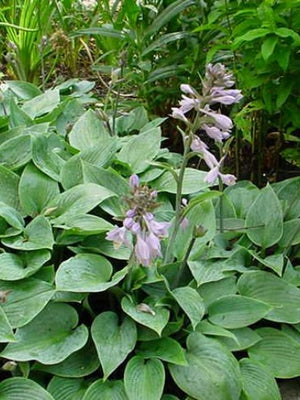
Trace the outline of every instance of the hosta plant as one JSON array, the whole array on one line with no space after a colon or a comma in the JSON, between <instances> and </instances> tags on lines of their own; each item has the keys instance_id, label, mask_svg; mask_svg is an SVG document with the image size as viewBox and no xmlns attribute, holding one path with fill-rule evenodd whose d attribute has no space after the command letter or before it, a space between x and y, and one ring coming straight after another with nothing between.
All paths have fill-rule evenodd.
<instances>
[{"instance_id":1,"label":"hosta plant","mask_svg":"<svg viewBox=\"0 0 300 400\"><path fill-rule=\"evenodd\" d=\"M241 400L280 399L276 378L292 378L300 375L300 311L300 273L297 264L299 254L300 178L293 179L259 188L249 182L238 182L224 170L224 161L230 144L231 120L225 114L225 107L241 100L241 93L232 87L235 81L221 64L208 66L200 89L182 85L183 99L171 112L179 122L185 150L182 156L161 147L160 119L149 121L144 109L138 108L116 119L114 135L108 128L107 120L103 121L90 93L91 84L74 80L42 93L33 85L21 82L7 82L2 85L3 100L0 106L0 231L1 243L0 266L0 331L2 376L0 398L17 400L60 400L83 399L162 400L191 399ZM203 160L209 171L192 168L189 160ZM220 191L212 189L219 184Z\"/></svg>"}]
</instances>

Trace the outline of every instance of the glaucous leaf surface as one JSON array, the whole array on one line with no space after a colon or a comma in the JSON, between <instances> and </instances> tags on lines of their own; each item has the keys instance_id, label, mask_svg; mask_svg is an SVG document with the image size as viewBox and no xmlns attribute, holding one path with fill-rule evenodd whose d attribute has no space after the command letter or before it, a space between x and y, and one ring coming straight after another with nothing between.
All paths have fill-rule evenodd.
<instances>
[{"instance_id":1,"label":"glaucous leaf surface","mask_svg":"<svg viewBox=\"0 0 300 400\"><path fill-rule=\"evenodd\" d=\"M119 380L109 381L97 380L89 387L84 396L81 400L97 400L101 398L101 400L129 400L125 392L124 385L123 381Z\"/></svg>"},{"instance_id":2,"label":"glaucous leaf surface","mask_svg":"<svg viewBox=\"0 0 300 400\"><path fill-rule=\"evenodd\" d=\"M286 334L276 329L269 327L256 329L256 331L262 339L249 349L248 352L250 359L258 362L262 364L271 372L274 377L286 379L300 376L300 343L296 341Z\"/></svg>"},{"instance_id":3,"label":"glaucous leaf surface","mask_svg":"<svg viewBox=\"0 0 300 400\"><path fill-rule=\"evenodd\" d=\"M283 232L283 216L280 202L270 185L269 185L262 189L261 192L249 209L246 217L247 235L253 243L263 248L267 248L273 245L279 241Z\"/></svg>"},{"instance_id":4,"label":"glaucous leaf surface","mask_svg":"<svg viewBox=\"0 0 300 400\"><path fill-rule=\"evenodd\" d=\"M243 393L245 400L281 400L281 396L275 379L269 371L259 363L251 359L243 358L240 363L242 378Z\"/></svg>"},{"instance_id":5,"label":"glaucous leaf surface","mask_svg":"<svg viewBox=\"0 0 300 400\"><path fill-rule=\"evenodd\" d=\"M143 304L138 304L134 303L131 299L127 297L123 297L121 304L123 311L127 314L133 319L137 322L155 331L160 335L163 329L168 322L169 318L169 311L165 308L157 306L153 304L146 304L146 307L143 307Z\"/></svg>"},{"instance_id":6,"label":"glaucous leaf surface","mask_svg":"<svg viewBox=\"0 0 300 400\"><path fill-rule=\"evenodd\" d=\"M88 340L88 329L83 324L77 327L78 321L78 315L74 308L67 304L61 303L49 303L45 309L41 312L29 323L25 326L17 330L15 335L17 342L7 345L0 356L17 361L24 361L35 360L47 365L56 364L64 360L73 353L82 348Z\"/></svg>"},{"instance_id":7,"label":"glaucous leaf surface","mask_svg":"<svg viewBox=\"0 0 300 400\"><path fill-rule=\"evenodd\" d=\"M127 317L120 323L118 315L112 311L108 311L98 315L94 320L91 329L92 338L95 344L104 374L104 380L106 380L109 376L126 358L129 353L134 349L137 338L137 332L135 323L131 318Z\"/></svg>"},{"instance_id":8,"label":"glaucous leaf surface","mask_svg":"<svg viewBox=\"0 0 300 400\"><path fill-rule=\"evenodd\" d=\"M157 359L145 359L140 356L135 356L127 363L124 374L124 380L125 390L129 400L138 400L142 399L153 400L160 400L162 395L165 381L165 373L163 365L161 361Z\"/></svg>"},{"instance_id":9,"label":"glaucous leaf surface","mask_svg":"<svg viewBox=\"0 0 300 400\"><path fill-rule=\"evenodd\" d=\"M0 384L0 396L1 400L54 400L54 397L49 393L41 386L39 384L32 380L20 377L14 377L3 380Z\"/></svg>"},{"instance_id":10,"label":"glaucous leaf surface","mask_svg":"<svg viewBox=\"0 0 300 400\"><path fill-rule=\"evenodd\" d=\"M188 366L169 365L170 372L177 385L186 393L190 396L198 400L206 400L212 398L216 400L239 400L241 389L241 383L239 366L237 361L228 350L215 340L206 337L196 332L189 335L187 342L187 349L186 357L188 362Z\"/></svg>"},{"instance_id":11,"label":"glaucous leaf surface","mask_svg":"<svg viewBox=\"0 0 300 400\"><path fill-rule=\"evenodd\" d=\"M88 383L82 379L73 379L57 377L53 377L49 383L47 388L48 392L52 395L55 400L82 400L83 397L88 387Z\"/></svg>"}]
</instances>

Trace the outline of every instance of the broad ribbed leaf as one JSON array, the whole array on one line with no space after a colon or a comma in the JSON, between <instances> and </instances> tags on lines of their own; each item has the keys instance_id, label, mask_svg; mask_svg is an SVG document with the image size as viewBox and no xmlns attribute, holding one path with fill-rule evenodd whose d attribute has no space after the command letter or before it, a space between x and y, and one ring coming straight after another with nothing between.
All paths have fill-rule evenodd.
<instances>
[{"instance_id":1,"label":"broad ribbed leaf","mask_svg":"<svg viewBox=\"0 0 300 400\"><path fill-rule=\"evenodd\" d=\"M118 149L117 142L115 139L109 136L108 138L103 138L96 144L91 148L86 149L81 152L81 158L92 165L99 167L103 167L107 166L112 159Z\"/></svg>"},{"instance_id":2,"label":"broad ribbed leaf","mask_svg":"<svg viewBox=\"0 0 300 400\"><path fill-rule=\"evenodd\" d=\"M262 337L262 340L257 343L252 347L248 351L250 359L261 363L271 372L274 377L279 378L291 378L300 376L300 344L293 339L291 337L280 331L272 328L260 328L255 331Z\"/></svg>"},{"instance_id":3,"label":"broad ribbed leaf","mask_svg":"<svg viewBox=\"0 0 300 400\"><path fill-rule=\"evenodd\" d=\"M20 201L22 208L27 215L34 216L40 213L48 204L52 200L59 194L59 190L58 183L43 173L37 168L32 164L28 164L22 173L20 181L19 190Z\"/></svg>"},{"instance_id":4,"label":"broad ribbed leaf","mask_svg":"<svg viewBox=\"0 0 300 400\"><path fill-rule=\"evenodd\" d=\"M138 349L138 353L145 358L158 358L162 360L173 364L182 365L188 365L185 356L185 352L177 341L169 337L165 337L160 339L147 341L141 343Z\"/></svg>"},{"instance_id":5,"label":"broad ribbed leaf","mask_svg":"<svg viewBox=\"0 0 300 400\"><path fill-rule=\"evenodd\" d=\"M0 281L0 291L8 291L7 299L2 305L4 311L12 327L14 328L23 326L30 322L47 304L55 293L53 287L48 283L37 279L30 278L15 282L10 282Z\"/></svg>"},{"instance_id":6,"label":"broad ribbed leaf","mask_svg":"<svg viewBox=\"0 0 300 400\"><path fill-rule=\"evenodd\" d=\"M2 217L6 222L9 225L17 230L23 230L24 225L24 221L20 213L15 209L4 203L5 202L0 201L0 217Z\"/></svg>"},{"instance_id":7,"label":"broad ribbed leaf","mask_svg":"<svg viewBox=\"0 0 300 400\"><path fill-rule=\"evenodd\" d=\"M37 117L41 116L54 110L58 105L60 100L59 91L54 89L54 90L51 89L41 94L24 103L22 109L33 119Z\"/></svg>"},{"instance_id":8,"label":"broad ribbed leaf","mask_svg":"<svg viewBox=\"0 0 300 400\"><path fill-rule=\"evenodd\" d=\"M190 320L194 330L196 326L200 321L203 317L205 312L205 308L203 300L200 296L196 290L190 287L182 287L173 289L172 294L180 306L184 311Z\"/></svg>"},{"instance_id":9,"label":"broad ribbed leaf","mask_svg":"<svg viewBox=\"0 0 300 400\"><path fill-rule=\"evenodd\" d=\"M83 324L76 328L78 321L78 315L74 308L64 303L49 303L46 308L24 327L18 329L15 334L17 342L8 344L1 354L2 357L18 361L25 361L36 360L44 364L56 364L64 360L70 355L84 346L88 338L88 330Z\"/></svg>"},{"instance_id":10,"label":"broad ribbed leaf","mask_svg":"<svg viewBox=\"0 0 300 400\"><path fill-rule=\"evenodd\" d=\"M234 341L232 338L226 337L219 337L218 340L227 347L230 351L234 352L235 351L241 351L245 350L249 348L261 340L261 338L256 331L248 327L244 327L244 328L233 329L229 331L234 335Z\"/></svg>"},{"instance_id":11,"label":"broad ribbed leaf","mask_svg":"<svg viewBox=\"0 0 300 400\"><path fill-rule=\"evenodd\" d=\"M115 285L123 279L127 273L127 269L126 267L115 274L109 282L112 272L112 265L107 259L99 255L85 253L81 253L71 258L61 264L56 275L56 281L57 289L62 291L81 292L98 292L103 291Z\"/></svg>"},{"instance_id":12,"label":"broad ribbed leaf","mask_svg":"<svg viewBox=\"0 0 300 400\"><path fill-rule=\"evenodd\" d=\"M245 327L254 323L263 318L273 308L270 305L256 299L238 295L229 295L221 298L210 304L208 311L210 321L225 328L232 329Z\"/></svg>"},{"instance_id":13,"label":"broad ribbed leaf","mask_svg":"<svg viewBox=\"0 0 300 400\"><path fill-rule=\"evenodd\" d=\"M51 226L47 218L42 215L40 215L35 218L26 226L22 235L13 237L9 237L2 239L3 244L4 244L8 247L19 250L27 251L31 250L52 249L54 243L54 239Z\"/></svg>"},{"instance_id":14,"label":"broad ribbed leaf","mask_svg":"<svg viewBox=\"0 0 300 400\"><path fill-rule=\"evenodd\" d=\"M0 195L0 201L4 202L4 203L13 208L18 210L19 208L19 202L18 191L19 179L18 175L17 175L11 171L0 165L0 188L1 186Z\"/></svg>"},{"instance_id":15,"label":"broad ribbed leaf","mask_svg":"<svg viewBox=\"0 0 300 400\"><path fill-rule=\"evenodd\" d=\"M5 380L0 383L0 396L1 400L54 400L50 393L49 393L43 388L35 382L29 379L20 377L15 377L13 378L9 378Z\"/></svg>"},{"instance_id":16,"label":"broad ribbed leaf","mask_svg":"<svg viewBox=\"0 0 300 400\"><path fill-rule=\"evenodd\" d=\"M259 363L251 359L245 358L240 361L240 365L241 369L242 379L243 392L246 400L281 400L281 397L276 381L269 371L265 368Z\"/></svg>"},{"instance_id":17,"label":"broad ribbed leaf","mask_svg":"<svg viewBox=\"0 0 300 400\"><path fill-rule=\"evenodd\" d=\"M106 380L111 373L125 360L127 356L135 347L137 336L136 326L132 319L125 317L121 324L119 322L118 315L108 311L97 316L94 320L91 328L91 332L98 354L104 374L104 380Z\"/></svg>"},{"instance_id":18,"label":"broad ribbed leaf","mask_svg":"<svg viewBox=\"0 0 300 400\"><path fill-rule=\"evenodd\" d=\"M207 173L205 172L190 168L186 168L184 176L183 183L182 194L186 195L188 194L195 193L201 190L207 189L209 185L203 181ZM171 193L175 194L177 191L177 185L173 175L167 171L157 179L153 183L153 185L158 191Z\"/></svg>"},{"instance_id":19,"label":"broad ribbed leaf","mask_svg":"<svg viewBox=\"0 0 300 400\"><path fill-rule=\"evenodd\" d=\"M280 202L270 185L269 185L262 189L260 194L253 203L248 212L246 218L246 227L255 227L247 230L247 235L253 243L264 248L270 247L279 241L283 232L283 216Z\"/></svg>"},{"instance_id":20,"label":"broad ribbed leaf","mask_svg":"<svg viewBox=\"0 0 300 400\"><path fill-rule=\"evenodd\" d=\"M22 135L13 138L6 141L0 145L0 164L12 170L18 169L26 164L30 160L31 156L31 139L30 135Z\"/></svg>"},{"instance_id":21,"label":"broad ribbed leaf","mask_svg":"<svg viewBox=\"0 0 300 400\"><path fill-rule=\"evenodd\" d=\"M103 382L103 380L98 380L92 384L88 389L82 399L83 400L129 400L125 392L124 385L123 381L117 380L119 381L109 381Z\"/></svg>"},{"instance_id":22,"label":"broad ribbed leaf","mask_svg":"<svg viewBox=\"0 0 300 400\"><path fill-rule=\"evenodd\" d=\"M55 217L55 223L67 223L68 219L81 214L87 213L90 211L106 199L116 194L99 185L91 183L86 183L75 186L57 196L57 198L50 203L48 208L45 212L52 217Z\"/></svg>"},{"instance_id":23,"label":"broad ribbed leaf","mask_svg":"<svg viewBox=\"0 0 300 400\"><path fill-rule=\"evenodd\" d=\"M150 359L146 360L142 357L135 355L127 364L125 369L124 378L125 389L129 400L139 400L143 399L148 400L160 400L162 395L165 381L165 373L163 365L159 359Z\"/></svg>"},{"instance_id":24,"label":"broad ribbed leaf","mask_svg":"<svg viewBox=\"0 0 300 400\"><path fill-rule=\"evenodd\" d=\"M71 379L58 377L54 377L50 382L47 388L48 392L53 396L55 400L82 400L83 397L88 387L88 383L82 379Z\"/></svg>"},{"instance_id":25,"label":"broad ribbed leaf","mask_svg":"<svg viewBox=\"0 0 300 400\"><path fill-rule=\"evenodd\" d=\"M124 145L118 155L118 159L130 165L132 169L135 173L139 173L145 171L149 167L150 163L158 153L160 149L161 139L161 132L160 128L154 128L146 132L133 137Z\"/></svg>"},{"instance_id":26,"label":"broad ribbed leaf","mask_svg":"<svg viewBox=\"0 0 300 400\"><path fill-rule=\"evenodd\" d=\"M5 314L2 307L0 305L0 341L1 343L6 342L11 342L15 341L15 338L13 334L12 328L10 325L6 315Z\"/></svg>"},{"instance_id":27,"label":"broad ribbed leaf","mask_svg":"<svg viewBox=\"0 0 300 400\"><path fill-rule=\"evenodd\" d=\"M281 278L278 277L271 273L262 271L255 271L242 275L238 282L238 288L241 295L253 298L264 302L271 305L273 308L264 318L272 321L281 322L292 323L292 324L300 322L300 289Z\"/></svg>"},{"instance_id":28,"label":"broad ribbed leaf","mask_svg":"<svg viewBox=\"0 0 300 400\"><path fill-rule=\"evenodd\" d=\"M51 258L51 254L50 251L44 250L39 250L35 251L32 251L25 253L21 256L11 253L4 253L0 254L0 280L4 280L13 281L23 279L32 275L41 268L43 264Z\"/></svg>"},{"instance_id":29,"label":"broad ribbed leaf","mask_svg":"<svg viewBox=\"0 0 300 400\"><path fill-rule=\"evenodd\" d=\"M62 377L69 378L78 378L90 375L99 368L100 364L96 351L95 346L91 340L81 349L73 353L63 361L57 364L51 365L45 365L38 363L34 365L33 369L50 373L50 374Z\"/></svg>"},{"instance_id":30,"label":"broad ribbed leaf","mask_svg":"<svg viewBox=\"0 0 300 400\"><path fill-rule=\"evenodd\" d=\"M241 387L239 366L237 361L228 350L215 340L206 337L198 333L193 333L188 337L187 344L188 350L186 354L188 366L169 365L170 372L174 380L181 390L182 390L190 396L198 400L206 400L210 399L219 400L239 400L240 396Z\"/></svg>"},{"instance_id":31,"label":"broad ribbed leaf","mask_svg":"<svg viewBox=\"0 0 300 400\"><path fill-rule=\"evenodd\" d=\"M56 181L60 181L60 172L65 162L59 155L55 153L53 148L50 145L49 140L46 136L40 135L32 137L32 160L36 167L51 178Z\"/></svg>"},{"instance_id":32,"label":"broad ribbed leaf","mask_svg":"<svg viewBox=\"0 0 300 400\"><path fill-rule=\"evenodd\" d=\"M71 145L76 148L82 151L93 148L96 146L101 144L102 139L106 139L110 137L108 132L104 126L103 122L97 117L94 111L89 110L79 118L79 119L74 125L69 135L69 140Z\"/></svg>"},{"instance_id":33,"label":"broad ribbed leaf","mask_svg":"<svg viewBox=\"0 0 300 400\"><path fill-rule=\"evenodd\" d=\"M151 304L149 305L149 309L135 303L127 297L123 297L121 304L123 311L127 314L137 322L155 331L160 335L163 329L168 322L169 316L169 311L162 307L155 306Z\"/></svg>"}]
</instances>

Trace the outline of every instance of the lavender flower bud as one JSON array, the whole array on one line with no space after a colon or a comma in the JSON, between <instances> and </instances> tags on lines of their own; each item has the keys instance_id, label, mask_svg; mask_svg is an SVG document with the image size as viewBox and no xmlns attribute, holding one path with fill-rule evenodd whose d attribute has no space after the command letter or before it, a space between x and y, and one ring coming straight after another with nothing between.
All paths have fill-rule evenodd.
<instances>
[{"instance_id":1,"label":"lavender flower bud","mask_svg":"<svg viewBox=\"0 0 300 400\"><path fill-rule=\"evenodd\" d=\"M129 184L130 186L134 191L139 185L139 178L135 173L133 176L132 174L129 180Z\"/></svg>"}]
</instances>

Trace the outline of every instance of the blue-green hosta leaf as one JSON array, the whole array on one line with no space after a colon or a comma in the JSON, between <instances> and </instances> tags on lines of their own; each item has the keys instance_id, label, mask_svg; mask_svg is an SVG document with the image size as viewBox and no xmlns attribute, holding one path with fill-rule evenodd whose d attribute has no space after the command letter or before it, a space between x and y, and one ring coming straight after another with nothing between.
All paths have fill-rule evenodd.
<instances>
[{"instance_id":1,"label":"blue-green hosta leaf","mask_svg":"<svg viewBox=\"0 0 300 400\"><path fill-rule=\"evenodd\" d=\"M82 399L83 400L129 400L126 394L123 381L117 380L113 381L109 381L97 380L89 387Z\"/></svg>"},{"instance_id":2,"label":"blue-green hosta leaf","mask_svg":"<svg viewBox=\"0 0 300 400\"><path fill-rule=\"evenodd\" d=\"M207 336L214 336L223 338L229 338L235 341L236 339L235 335L230 331L219 326L211 323L206 320L202 320L197 326L195 331L203 334Z\"/></svg>"},{"instance_id":3,"label":"blue-green hosta leaf","mask_svg":"<svg viewBox=\"0 0 300 400\"><path fill-rule=\"evenodd\" d=\"M71 217L67 219L66 224L57 226L65 230L63 233L65 236L76 235L80 235L84 236L95 235L113 229L113 225L104 219L94 215L84 214L71 216Z\"/></svg>"},{"instance_id":4,"label":"blue-green hosta leaf","mask_svg":"<svg viewBox=\"0 0 300 400\"><path fill-rule=\"evenodd\" d=\"M210 399L219 400L240 400L241 384L239 366L237 361L228 350L215 340L206 337L199 333L195 332L188 336L187 345L188 349L186 356L188 362L188 366L169 365L170 372L177 385L186 393L190 396L198 400L206 400Z\"/></svg>"},{"instance_id":5,"label":"blue-green hosta leaf","mask_svg":"<svg viewBox=\"0 0 300 400\"><path fill-rule=\"evenodd\" d=\"M127 181L122 177L114 170L110 168L106 169L95 166L87 163L83 163L83 167L84 183L95 183L104 187L121 196L129 194L129 185Z\"/></svg>"},{"instance_id":6,"label":"blue-green hosta leaf","mask_svg":"<svg viewBox=\"0 0 300 400\"><path fill-rule=\"evenodd\" d=\"M140 344L138 349L138 353L145 358L158 358L162 360L173 364L182 365L188 365L185 356L185 352L184 350L177 341L169 337L159 338L161 339L147 341Z\"/></svg>"},{"instance_id":7,"label":"blue-green hosta leaf","mask_svg":"<svg viewBox=\"0 0 300 400\"><path fill-rule=\"evenodd\" d=\"M81 157L80 153L69 158L63 166L60 172L60 178L62 185L65 190L67 190L77 185L84 183L83 174L83 165L84 163Z\"/></svg>"},{"instance_id":8,"label":"blue-green hosta leaf","mask_svg":"<svg viewBox=\"0 0 300 400\"><path fill-rule=\"evenodd\" d=\"M201 171L194 169L190 168L186 168L184 176L183 183L182 194L185 195L195 193L202 190L207 189L210 185L203 181L207 173L208 172ZM158 191L171 193L175 194L177 191L177 185L173 175L167 171L157 179L151 183Z\"/></svg>"},{"instance_id":9,"label":"blue-green hosta leaf","mask_svg":"<svg viewBox=\"0 0 300 400\"><path fill-rule=\"evenodd\" d=\"M50 300L54 294L54 288L48 283L37 279L30 278L15 282L0 281L0 291L8 291L8 295L6 301L1 305L6 314L10 324L14 328L23 326L29 323L46 305Z\"/></svg>"},{"instance_id":10,"label":"blue-green hosta leaf","mask_svg":"<svg viewBox=\"0 0 300 400\"><path fill-rule=\"evenodd\" d=\"M24 221L20 213L14 208L13 208L1 201L0 202L0 217L1 217L5 220L7 224L16 229L22 231L24 226Z\"/></svg>"},{"instance_id":11,"label":"blue-green hosta leaf","mask_svg":"<svg viewBox=\"0 0 300 400\"><path fill-rule=\"evenodd\" d=\"M55 218L54 222L57 224L66 223L68 219L81 214L87 213L90 211L106 199L115 195L114 193L99 185L92 183L88 183L75 186L59 195L49 204L49 208L44 212Z\"/></svg>"},{"instance_id":12,"label":"blue-green hosta leaf","mask_svg":"<svg viewBox=\"0 0 300 400\"><path fill-rule=\"evenodd\" d=\"M211 303L208 309L209 316L209 320L213 323L229 329L233 329L245 327L258 321L266 316L273 307L268 304L252 298L238 295L228 295L216 300L215 302Z\"/></svg>"},{"instance_id":13,"label":"blue-green hosta leaf","mask_svg":"<svg viewBox=\"0 0 300 400\"><path fill-rule=\"evenodd\" d=\"M290 323L294 324L300 322L300 289L281 278L278 277L271 273L262 271L255 271L242 275L238 282L238 289L241 295L253 298L264 302L271 305L273 308L264 318L272 321Z\"/></svg>"},{"instance_id":14,"label":"blue-green hosta leaf","mask_svg":"<svg viewBox=\"0 0 300 400\"><path fill-rule=\"evenodd\" d=\"M8 344L1 354L2 357L18 361L25 361L36 360L47 365L56 364L64 360L73 353L82 348L88 340L88 330L83 324L77 327L78 321L78 315L74 308L65 303L49 303L45 309L41 312L29 323L25 326L17 330L15 335L18 342Z\"/></svg>"},{"instance_id":15,"label":"blue-green hosta leaf","mask_svg":"<svg viewBox=\"0 0 300 400\"><path fill-rule=\"evenodd\" d=\"M281 397L276 381L271 373L261 364L252 359L244 358L240 361L241 372L242 376L242 380L243 392L247 400L281 400Z\"/></svg>"},{"instance_id":16,"label":"blue-green hosta leaf","mask_svg":"<svg viewBox=\"0 0 300 400\"><path fill-rule=\"evenodd\" d=\"M20 207L19 202L18 190L19 180L19 176L8 169L0 165L0 188L1 186L0 195L0 200L9 206L15 209L19 210Z\"/></svg>"},{"instance_id":17,"label":"blue-green hosta leaf","mask_svg":"<svg viewBox=\"0 0 300 400\"><path fill-rule=\"evenodd\" d=\"M11 81L6 81L5 83L14 94L19 98L23 100L29 100L33 98L34 97L41 95L43 93L33 84L28 82L13 80Z\"/></svg>"},{"instance_id":18,"label":"blue-green hosta leaf","mask_svg":"<svg viewBox=\"0 0 300 400\"><path fill-rule=\"evenodd\" d=\"M142 399L153 400L160 400L162 395L165 381L165 373L163 365L161 361L157 359L150 359L146 360L140 356L135 356L127 363L124 374L124 378L125 390L129 400L138 400Z\"/></svg>"},{"instance_id":19,"label":"blue-green hosta leaf","mask_svg":"<svg viewBox=\"0 0 300 400\"><path fill-rule=\"evenodd\" d=\"M11 97L9 105L10 108L9 123L10 128L29 126L33 125L33 122L29 115L25 112L17 105L14 97Z\"/></svg>"},{"instance_id":20,"label":"blue-green hosta leaf","mask_svg":"<svg viewBox=\"0 0 300 400\"><path fill-rule=\"evenodd\" d=\"M93 148L96 146L101 144L102 139L106 139L110 137L110 136L102 121L97 117L94 111L89 110L79 118L79 119L74 125L69 135L69 140L71 145L76 148L82 151Z\"/></svg>"},{"instance_id":21,"label":"blue-green hosta leaf","mask_svg":"<svg viewBox=\"0 0 300 400\"><path fill-rule=\"evenodd\" d=\"M130 259L129 258L132 250L124 245L121 245L117 252L115 249L113 242L105 239L105 234L101 234L99 235L94 235L87 238L83 241L80 250L82 252L90 252L103 254L115 259L126 260ZM80 247L76 247L76 251L77 253Z\"/></svg>"},{"instance_id":22,"label":"blue-green hosta leaf","mask_svg":"<svg viewBox=\"0 0 300 400\"><path fill-rule=\"evenodd\" d=\"M55 400L82 400L85 393L88 387L88 382L83 379L74 379L58 377L53 377L50 382L47 388L48 392L52 395Z\"/></svg>"},{"instance_id":23,"label":"blue-green hosta leaf","mask_svg":"<svg viewBox=\"0 0 300 400\"><path fill-rule=\"evenodd\" d=\"M286 334L285 333L273 328L260 328L255 331L260 335L262 339L252 347L248 351L250 359L261 363L271 372L274 377L286 379L300 376L300 343L296 341Z\"/></svg>"},{"instance_id":24,"label":"blue-green hosta leaf","mask_svg":"<svg viewBox=\"0 0 300 400\"><path fill-rule=\"evenodd\" d=\"M136 325L132 319L126 317L120 325L117 314L108 311L97 316L93 322L91 329L91 333L98 353L104 375L104 380L106 380L113 371L125 360L127 356L134 348L136 343L137 337Z\"/></svg>"},{"instance_id":25,"label":"blue-green hosta leaf","mask_svg":"<svg viewBox=\"0 0 300 400\"><path fill-rule=\"evenodd\" d=\"M118 145L116 139L109 136L108 138L102 138L100 142L92 147L84 150L80 154L82 159L87 162L98 167L103 167L107 166L114 156L118 149Z\"/></svg>"},{"instance_id":26,"label":"blue-green hosta leaf","mask_svg":"<svg viewBox=\"0 0 300 400\"><path fill-rule=\"evenodd\" d=\"M73 353L63 361L57 364L51 365L45 365L38 363L35 364L33 368L35 370L43 371L54 375L66 378L78 378L90 375L99 368L100 363L93 343L90 339L87 344L81 349ZM72 379L76 382L78 380Z\"/></svg>"},{"instance_id":27,"label":"blue-green hosta leaf","mask_svg":"<svg viewBox=\"0 0 300 400\"><path fill-rule=\"evenodd\" d=\"M49 393L42 387L34 381L26 378L18 377L13 377L2 381L0 384L0 396L1 400L54 400L50 393Z\"/></svg>"},{"instance_id":28,"label":"blue-green hosta leaf","mask_svg":"<svg viewBox=\"0 0 300 400\"><path fill-rule=\"evenodd\" d=\"M160 335L163 329L167 325L169 318L169 312L167 309L151 304L135 304L132 300L127 297L123 297L121 304L123 311L133 319L137 322L155 331Z\"/></svg>"},{"instance_id":29,"label":"blue-green hosta leaf","mask_svg":"<svg viewBox=\"0 0 300 400\"><path fill-rule=\"evenodd\" d=\"M280 202L270 185L269 185L262 189L260 194L253 203L248 212L246 218L246 227L256 227L251 229L247 229L247 235L253 243L264 248L270 247L279 241L283 232L283 216Z\"/></svg>"},{"instance_id":30,"label":"blue-green hosta leaf","mask_svg":"<svg viewBox=\"0 0 300 400\"><path fill-rule=\"evenodd\" d=\"M60 100L59 91L54 89L50 89L44 93L31 99L31 100L25 102L22 108L32 119L39 117L54 110L58 105Z\"/></svg>"},{"instance_id":31,"label":"blue-green hosta leaf","mask_svg":"<svg viewBox=\"0 0 300 400\"><path fill-rule=\"evenodd\" d=\"M19 192L20 200L21 205L26 214L33 217L41 212L49 203L52 200L59 194L59 188L58 183L43 173L37 168L32 164L28 164L25 168L21 176L19 188Z\"/></svg>"},{"instance_id":32,"label":"blue-green hosta leaf","mask_svg":"<svg viewBox=\"0 0 300 400\"><path fill-rule=\"evenodd\" d=\"M236 294L237 290L236 281L236 276L232 276L213 282L208 282L202 285L197 289L200 295L204 300L206 307L207 307L213 302L219 298L228 295Z\"/></svg>"},{"instance_id":33,"label":"blue-green hosta leaf","mask_svg":"<svg viewBox=\"0 0 300 400\"><path fill-rule=\"evenodd\" d=\"M6 342L14 342L15 340L15 338L13 332L6 315L5 314L2 307L0 305L0 341L1 343Z\"/></svg>"},{"instance_id":34,"label":"blue-green hosta leaf","mask_svg":"<svg viewBox=\"0 0 300 400\"><path fill-rule=\"evenodd\" d=\"M283 212L285 220L289 220L294 219L300 216L300 201L299 197L300 183L300 177L295 178L287 179L281 182L277 183L274 189L279 199L282 203Z\"/></svg>"},{"instance_id":35,"label":"blue-green hosta leaf","mask_svg":"<svg viewBox=\"0 0 300 400\"><path fill-rule=\"evenodd\" d=\"M124 145L118 155L119 160L126 163L130 165L133 172L140 173L144 171L149 167L149 163L153 160L158 153L160 149L161 139L161 132L160 128L154 128L146 132L133 137Z\"/></svg>"},{"instance_id":36,"label":"blue-green hosta leaf","mask_svg":"<svg viewBox=\"0 0 300 400\"><path fill-rule=\"evenodd\" d=\"M26 164L31 158L31 139L30 135L22 135L8 140L0 145L0 164L12 170L18 169Z\"/></svg>"},{"instance_id":37,"label":"blue-green hosta leaf","mask_svg":"<svg viewBox=\"0 0 300 400\"><path fill-rule=\"evenodd\" d=\"M2 243L6 246L14 249L27 251L32 250L48 249L52 249L54 243L54 239L51 226L47 218L42 215L40 215L35 218L26 226L22 235L14 237L10 237L2 239Z\"/></svg>"},{"instance_id":38,"label":"blue-green hosta leaf","mask_svg":"<svg viewBox=\"0 0 300 400\"><path fill-rule=\"evenodd\" d=\"M248 349L261 340L261 338L256 331L248 327L243 327L245 328L241 328L229 330L234 337L234 341L232 338L226 337L219 337L218 340L227 347L230 351L234 352L235 351L242 351Z\"/></svg>"},{"instance_id":39,"label":"blue-green hosta leaf","mask_svg":"<svg viewBox=\"0 0 300 400\"><path fill-rule=\"evenodd\" d=\"M190 287L182 287L173 289L172 294L182 309L183 309L190 320L194 330L197 325L202 319L204 315L205 311L205 306L203 300L200 296L198 292L194 289Z\"/></svg>"},{"instance_id":40,"label":"blue-green hosta leaf","mask_svg":"<svg viewBox=\"0 0 300 400\"><path fill-rule=\"evenodd\" d=\"M58 269L56 275L56 281L57 289L62 291L79 292L99 292L104 291L120 282L124 278L127 273L127 267L115 273L110 281L112 270L112 265L107 259L97 254L79 253L79 254L63 262Z\"/></svg>"},{"instance_id":41,"label":"blue-green hosta leaf","mask_svg":"<svg viewBox=\"0 0 300 400\"><path fill-rule=\"evenodd\" d=\"M292 219L284 222L283 225L283 234L278 244L281 249L285 249L291 246L292 246L296 245L300 243L300 218L295 218L297 219Z\"/></svg>"},{"instance_id":42,"label":"blue-green hosta leaf","mask_svg":"<svg viewBox=\"0 0 300 400\"><path fill-rule=\"evenodd\" d=\"M32 275L41 268L43 264L51 258L51 253L46 250L37 250L24 253L22 257L16 254L10 253L0 253L0 280L4 280L13 281L23 279Z\"/></svg>"},{"instance_id":43,"label":"blue-green hosta leaf","mask_svg":"<svg viewBox=\"0 0 300 400\"><path fill-rule=\"evenodd\" d=\"M50 144L49 138L44 135L37 135L32 138L32 160L36 167L51 178L56 181L60 181L60 172L65 162L59 155L55 153L53 148Z\"/></svg>"},{"instance_id":44,"label":"blue-green hosta leaf","mask_svg":"<svg viewBox=\"0 0 300 400\"><path fill-rule=\"evenodd\" d=\"M221 260L210 260L201 259L194 261L188 261L188 265L191 272L196 281L198 286L209 283L214 282L221 281L230 276L229 272L223 271L225 265L225 261Z\"/></svg>"}]
</instances>

